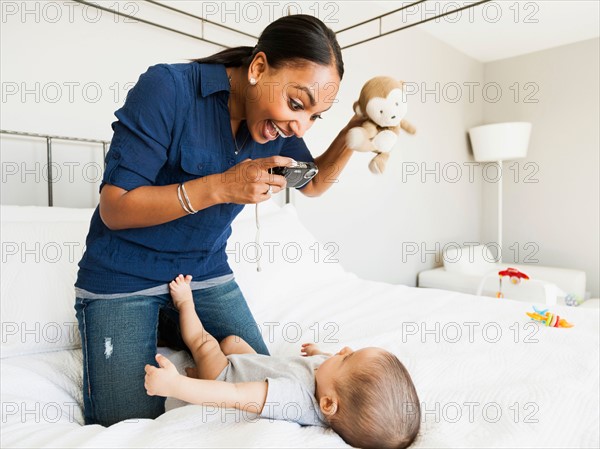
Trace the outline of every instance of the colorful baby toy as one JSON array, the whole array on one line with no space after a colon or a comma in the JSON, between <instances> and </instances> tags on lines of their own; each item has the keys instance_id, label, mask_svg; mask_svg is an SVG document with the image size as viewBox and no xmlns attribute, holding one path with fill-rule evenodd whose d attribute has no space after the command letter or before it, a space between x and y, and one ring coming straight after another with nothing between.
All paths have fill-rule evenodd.
<instances>
[{"instance_id":1,"label":"colorful baby toy","mask_svg":"<svg viewBox=\"0 0 600 449\"><path fill-rule=\"evenodd\" d=\"M529 280L529 276L522 272L514 268L508 268L498 272L499 278L499 290L496 294L496 298L503 298L504 296L502 292L502 279L505 277L510 277L510 281L514 284L519 284L523 280Z\"/></svg>"},{"instance_id":2,"label":"colorful baby toy","mask_svg":"<svg viewBox=\"0 0 600 449\"><path fill-rule=\"evenodd\" d=\"M586 300L574 294L569 294L565 296L565 303L567 306L571 306L575 307L581 305Z\"/></svg>"},{"instance_id":3,"label":"colorful baby toy","mask_svg":"<svg viewBox=\"0 0 600 449\"><path fill-rule=\"evenodd\" d=\"M539 322L544 325L550 327L569 328L575 326L568 322L563 318L548 311L549 309L539 310L533 305L534 313L526 312L526 315L530 317L533 320Z\"/></svg>"}]
</instances>

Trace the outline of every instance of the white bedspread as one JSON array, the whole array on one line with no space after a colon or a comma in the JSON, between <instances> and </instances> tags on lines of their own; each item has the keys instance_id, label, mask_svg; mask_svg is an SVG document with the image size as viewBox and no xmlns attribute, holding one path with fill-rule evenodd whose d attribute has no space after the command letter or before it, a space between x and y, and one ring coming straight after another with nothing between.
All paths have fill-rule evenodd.
<instances>
[{"instance_id":1,"label":"white bedspread","mask_svg":"<svg viewBox=\"0 0 600 449\"><path fill-rule=\"evenodd\" d=\"M353 347L382 346L397 354L411 372L422 402L424 416L421 434L414 447L599 447L599 315L597 310L558 307L554 310L576 325L570 329L544 328L529 321L525 314L531 308L528 304L436 290L420 289L361 280L350 273L340 274L314 283L302 279L303 287L296 293L283 294L271 285L249 286L247 280L240 279L241 287L249 289L248 300L273 355L298 353L302 342L318 340L324 349L336 350L345 344ZM82 427L81 396L81 350L65 350L2 359L2 447L346 447L342 440L330 430L284 422L256 421L251 416L192 405L172 409L155 420L134 420L119 423L108 428L95 425Z\"/></svg>"}]
</instances>

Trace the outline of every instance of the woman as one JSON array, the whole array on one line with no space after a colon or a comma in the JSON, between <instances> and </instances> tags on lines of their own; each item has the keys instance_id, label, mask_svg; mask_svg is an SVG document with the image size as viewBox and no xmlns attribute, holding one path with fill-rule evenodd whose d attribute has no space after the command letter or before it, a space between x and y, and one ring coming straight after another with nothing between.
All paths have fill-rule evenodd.
<instances>
[{"instance_id":1,"label":"woman","mask_svg":"<svg viewBox=\"0 0 600 449\"><path fill-rule=\"evenodd\" d=\"M195 307L207 330L219 340L234 333L249 343L258 353L269 354L256 323L226 261L225 250L231 222L246 204L263 202L287 186L284 177L267 173L270 167L290 165L292 161L315 161L322 171L301 190L306 196L319 196L331 185L332 175L344 167L352 152L344 146L346 126L323 155L314 160L301 137L333 103L343 74L342 55L334 33L319 20L307 15L286 16L267 26L255 47L238 47L187 63L151 66L130 91L123 107L115 113L118 120L112 124L113 136L100 189L100 203L93 216L77 278L75 307L82 341L84 369L83 387L85 423L107 425L131 418L155 418L164 412L164 398L147 396L144 387L144 365L154 361L158 339L172 347L184 347L178 327L178 314L168 294L168 283L179 274L192 274Z\"/></svg>"}]
</instances>

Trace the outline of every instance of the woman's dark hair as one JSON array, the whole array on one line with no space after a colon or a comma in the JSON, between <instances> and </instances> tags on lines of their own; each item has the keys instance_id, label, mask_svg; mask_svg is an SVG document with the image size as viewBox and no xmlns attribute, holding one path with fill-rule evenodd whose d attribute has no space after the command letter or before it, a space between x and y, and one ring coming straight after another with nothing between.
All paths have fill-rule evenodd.
<instances>
[{"instance_id":1,"label":"woman's dark hair","mask_svg":"<svg viewBox=\"0 0 600 449\"><path fill-rule=\"evenodd\" d=\"M269 65L276 69L283 66L301 64L304 59L321 65L328 66L334 63L341 81L344 72L344 68L341 51L334 32L319 19L309 15L299 14L283 17L273 22L264 29L255 47L245 46L230 48L204 58L195 59L190 61L201 63L223 64L227 67L247 67L257 53L262 51L266 54Z\"/></svg>"}]
</instances>

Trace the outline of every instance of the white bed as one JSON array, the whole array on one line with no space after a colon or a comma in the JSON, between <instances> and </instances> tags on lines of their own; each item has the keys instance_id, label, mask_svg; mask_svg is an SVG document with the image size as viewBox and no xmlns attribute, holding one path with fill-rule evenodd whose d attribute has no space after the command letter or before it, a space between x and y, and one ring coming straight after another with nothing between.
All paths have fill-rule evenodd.
<instances>
[{"instance_id":1,"label":"white bed","mask_svg":"<svg viewBox=\"0 0 600 449\"><path fill-rule=\"evenodd\" d=\"M558 307L554 310L576 326L570 329L541 328L526 317L530 304L433 289L422 289L365 280L343 270L339 264L324 262L333 247L318 241L301 225L291 204L280 208L271 202L260 204L262 248L266 250L265 242L280 242L271 255L264 251L259 274L251 258L254 254L254 207L247 207L235 223L229 246L231 264L272 354L298 354L301 342L316 341L324 348L383 346L399 356L411 373L422 403L423 418L420 435L413 447L599 447L599 310ZM167 401L167 412L155 420L129 420L106 428L96 425L82 427L81 392L82 358L73 307L75 274L92 210L2 206L2 362L1 367L2 447L347 447L332 430L256 418L236 412ZM174 353L161 348L182 368L188 356L182 352ZM303 257L293 263L299 248ZM35 261L36 243L40 258Z\"/></svg>"}]
</instances>

